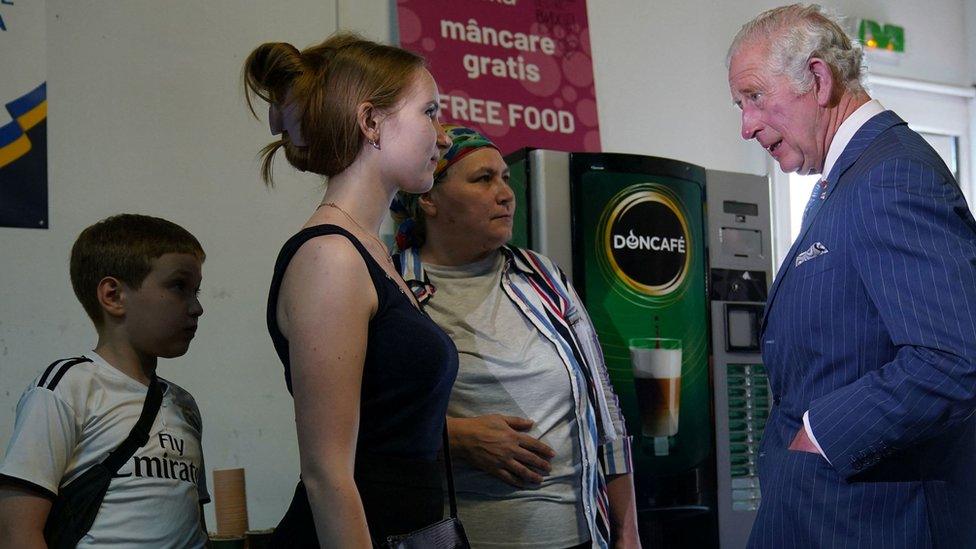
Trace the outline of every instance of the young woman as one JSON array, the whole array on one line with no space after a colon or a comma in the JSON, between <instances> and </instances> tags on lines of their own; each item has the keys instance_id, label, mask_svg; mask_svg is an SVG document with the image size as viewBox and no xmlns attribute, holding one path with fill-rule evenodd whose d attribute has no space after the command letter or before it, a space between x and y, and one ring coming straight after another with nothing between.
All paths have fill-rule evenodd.
<instances>
[{"instance_id":1,"label":"young woman","mask_svg":"<svg viewBox=\"0 0 976 549\"><path fill-rule=\"evenodd\" d=\"M267 43L255 49L244 63L245 88L268 102L271 130L282 137L264 148L263 178L270 186L272 156L280 149L295 168L324 176L329 181L323 199L299 232L284 244L276 264L268 302L267 323L294 399L302 476L292 504L276 532L274 546L367 547L391 535L408 533L441 519L443 467L437 464L448 396L457 371L457 352L451 340L421 311L394 267L377 231L395 192L420 193L429 189L440 151L451 143L438 122L438 98L435 83L420 57L401 49L367 41L353 35L339 34L303 51L284 43Z\"/></svg>"}]
</instances>

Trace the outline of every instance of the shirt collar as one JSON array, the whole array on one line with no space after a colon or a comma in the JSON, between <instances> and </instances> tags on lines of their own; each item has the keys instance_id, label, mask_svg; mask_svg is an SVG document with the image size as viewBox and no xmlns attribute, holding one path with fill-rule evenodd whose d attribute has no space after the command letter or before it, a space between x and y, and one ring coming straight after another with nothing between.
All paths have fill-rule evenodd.
<instances>
[{"instance_id":1,"label":"shirt collar","mask_svg":"<svg viewBox=\"0 0 976 549\"><path fill-rule=\"evenodd\" d=\"M420 259L420 251L417 247L401 251L401 275L408 286L412 283L428 284L429 280L427 276L426 271ZM508 245L504 245L501 249L506 261L506 268L512 268L524 274L528 274L534 272L534 270L519 253L516 253L515 249Z\"/></svg>"},{"instance_id":2,"label":"shirt collar","mask_svg":"<svg viewBox=\"0 0 976 549\"><path fill-rule=\"evenodd\" d=\"M400 272L401 276L408 285L412 282L426 283L427 279L426 274L420 261L420 254L418 248L408 248L400 252Z\"/></svg>"},{"instance_id":3,"label":"shirt collar","mask_svg":"<svg viewBox=\"0 0 976 549\"><path fill-rule=\"evenodd\" d=\"M869 120L878 114L886 110L877 100L872 99L858 108L845 119L838 129L829 145L821 178L827 178L836 162L858 130Z\"/></svg>"},{"instance_id":4,"label":"shirt collar","mask_svg":"<svg viewBox=\"0 0 976 549\"><path fill-rule=\"evenodd\" d=\"M523 253L516 253L516 249L510 245L506 245L502 247L502 251L506 258L510 266L523 274L530 274L536 271L531 266L523 257Z\"/></svg>"}]
</instances>

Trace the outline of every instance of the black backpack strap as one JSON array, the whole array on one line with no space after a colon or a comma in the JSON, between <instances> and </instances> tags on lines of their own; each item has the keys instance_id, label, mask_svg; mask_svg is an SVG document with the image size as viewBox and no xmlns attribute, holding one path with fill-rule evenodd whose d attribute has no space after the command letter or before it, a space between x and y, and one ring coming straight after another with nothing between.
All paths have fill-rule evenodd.
<instances>
[{"instance_id":1,"label":"black backpack strap","mask_svg":"<svg viewBox=\"0 0 976 549\"><path fill-rule=\"evenodd\" d=\"M121 445L111 452L102 463L114 476L121 467L135 452L139 448L146 444L149 438L151 429L160 408L163 392L162 385L155 374L151 379L141 414L136 424Z\"/></svg>"}]
</instances>

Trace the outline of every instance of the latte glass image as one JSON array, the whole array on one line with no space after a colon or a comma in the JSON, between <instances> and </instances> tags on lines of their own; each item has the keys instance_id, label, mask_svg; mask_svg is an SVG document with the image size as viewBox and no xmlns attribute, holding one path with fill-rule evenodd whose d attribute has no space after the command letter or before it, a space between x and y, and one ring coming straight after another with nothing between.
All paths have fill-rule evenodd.
<instances>
[{"instance_id":1,"label":"latte glass image","mask_svg":"<svg viewBox=\"0 0 976 549\"><path fill-rule=\"evenodd\" d=\"M637 338L629 340L629 345L637 400L641 418L642 436L653 440L655 455L663 456L669 453L668 437L676 435L678 431L680 403L681 368L682 358L681 341L677 339L653 338Z\"/></svg>"}]
</instances>

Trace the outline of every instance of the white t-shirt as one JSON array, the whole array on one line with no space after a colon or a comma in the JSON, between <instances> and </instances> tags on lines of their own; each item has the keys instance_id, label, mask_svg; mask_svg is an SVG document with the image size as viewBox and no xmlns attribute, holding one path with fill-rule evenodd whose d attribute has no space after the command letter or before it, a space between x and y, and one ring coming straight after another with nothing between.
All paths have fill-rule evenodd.
<instances>
[{"instance_id":1,"label":"white t-shirt","mask_svg":"<svg viewBox=\"0 0 976 549\"><path fill-rule=\"evenodd\" d=\"M26 388L17 405L15 427L0 469L0 475L10 481L29 485L53 495L121 444L138 420L149 389L110 365L93 351L82 355L89 360L68 366L73 360L57 361ZM164 384L163 400L147 441L120 469L111 482L93 525L77 547L203 547L207 537L200 527L200 504L209 501L201 443L201 420L198 407L190 394L173 383L160 379Z\"/></svg>"},{"instance_id":2,"label":"white t-shirt","mask_svg":"<svg viewBox=\"0 0 976 549\"><path fill-rule=\"evenodd\" d=\"M425 271L436 292L424 307L432 319L447 332L458 348L459 372L450 397L448 417L473 417L495 413L529 418L535 422L528 433L553 448L556 454L551 463L552 468L540 485L521 489L513 487L459 458L453 465L459 513L472 546L479 548L542 548L575 546L588 539L589 533L582 507L582 460L575 414L576 406L585 406L587 402L575 403L569 374L551 342L541 335L500 287L505 257L499 252L479 262L457 267L447 267L424 264Z\"/></svg>"}]
</instances>

